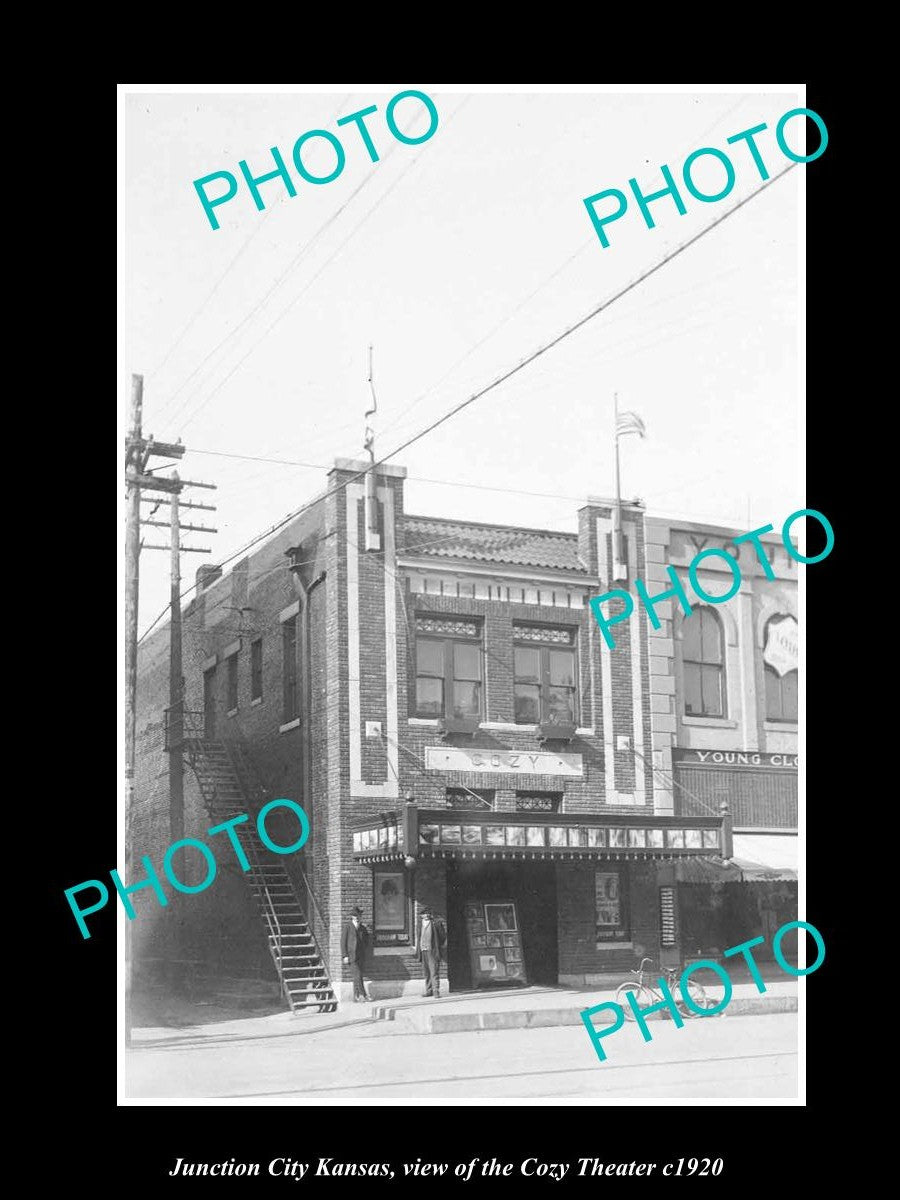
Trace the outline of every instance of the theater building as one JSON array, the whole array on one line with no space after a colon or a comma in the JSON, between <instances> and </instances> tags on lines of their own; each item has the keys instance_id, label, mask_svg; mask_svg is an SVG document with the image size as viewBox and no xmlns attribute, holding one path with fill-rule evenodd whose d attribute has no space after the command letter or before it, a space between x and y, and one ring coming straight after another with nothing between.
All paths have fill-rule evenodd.
<instances>
[{"instance_id":1,"label":"theater building","mask_svg":"<svg viewBox=\"0 0 900 1200\"><path fill-rule=\"evenodd\" d=\"M357 904L374 938L366 971L374 998L421 990L415 938L423 904L447 918L449 989L616 981L643 955L676 963L725 938L705 931L702 905L690 891L770 867L774 841L788 836L781 805L796 792L796 677L769 682L765 656L790 655L795 575L775 552L776 583L748 574L747 591L690 623L660 604L661 628L654 631L641 610L616 627L616 650L607 649L586 601L612 585L613 505L598 499L577 512L577 532L563 533L409 515L404 504L405 468L383 464L367 490L366 464L338 459L318 502L222 577L208 567L184 618L184 699L174 746L167 690L167 632L162 629L141 646L136 796L129 834L131 855L161 861L173 828L164 777L165 754L184 750L184 836L201 836L226 801L251 811L272 797L292 797L308 814L311 831L305 850L243 874L234 864L203 894L174 897L170 912L147 908L134 928L135 975L150 978L175 957L192 977L267 975L279 979L292 1006L326 977L342 1000L351 986L340 953L340 927ZM623 526L629 579L653 580L664 561L681 562L699 528L646 521L641 507L625 505ZM317 969L290 963L314 956Z\"/></svg>"}]
</instances>

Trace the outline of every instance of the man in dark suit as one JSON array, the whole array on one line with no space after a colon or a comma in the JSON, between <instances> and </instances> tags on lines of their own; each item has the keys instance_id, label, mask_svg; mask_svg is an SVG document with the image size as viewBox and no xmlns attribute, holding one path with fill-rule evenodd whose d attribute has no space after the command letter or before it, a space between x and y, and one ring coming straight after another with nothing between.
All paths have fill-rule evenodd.
<instances>
[{"instance_id":1,"label":"man in dark suit","mask_svg":"<svg viewBox=\"0 0 900 1200\"><path fill-rule=\"evenodd\" d=\"M368 929L361 923L362 910L358 906L353 908L350 918L343 927L341 939L341 951L344 964L351 966L353 979L353 1002L367 1001L371 998L367 994L363 978L363 969L369 941Z\"/></svg>"},{"instance_id":2,"label":"man in dark suit","mask_svg":"<svg viewBox=\"0 0 900 1200\"><path fill-rule=\"evenodd\" d=\"M423 963L425 974L425 987L424 996L438 998L440 994L440 963L446 956L447 933L444 919L435 914L429 906L424 906L422 912L422 917L418 939L419 955Z\"/></svg>"}]
</instances>

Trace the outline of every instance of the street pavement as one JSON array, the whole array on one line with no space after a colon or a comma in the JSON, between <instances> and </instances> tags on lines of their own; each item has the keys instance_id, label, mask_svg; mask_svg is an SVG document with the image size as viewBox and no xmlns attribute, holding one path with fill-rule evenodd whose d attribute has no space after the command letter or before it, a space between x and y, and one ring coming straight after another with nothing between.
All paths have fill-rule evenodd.
<instances>
[{"instance_id":1,"label":"street pavement","mask_svg":"<svg viewBox=\"0 0 900 1200\"><path fill-rule=\"evenodd\" d=\"M385 1098L590 1098L601 1100L656 1098L797 1099L798 1089L797 1056L798 1024L797 1013L736 1016L687 1020L681 1029L669 1020L651 1023L652 1041L644 1044L638 1026L630 1024L603 1040L608 1060L600 1063L586 1030L573 1026L434 1034L411 1031L394 1022L363 1022L294 1033L283 1022L269 1035L242 1036L237 1027L214 1039L183 1044L149 1043L125 1052L125 1102L156 1098L244 1098L276 1104L301 1099L370 1101Z\"/></svg>"}]
</instances>

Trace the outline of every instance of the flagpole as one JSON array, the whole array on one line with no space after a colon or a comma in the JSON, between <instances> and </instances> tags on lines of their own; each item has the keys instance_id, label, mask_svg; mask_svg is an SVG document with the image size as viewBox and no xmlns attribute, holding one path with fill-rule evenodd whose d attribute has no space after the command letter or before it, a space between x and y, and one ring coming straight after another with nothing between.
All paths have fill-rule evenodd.
<instances>
[{"instance_id":1,"label":"flagpole","mask_svg":"<svg viewBox=\"0 0 900 1200\"><path fill-rule=\"evenodd\" d=\"M616 505L614 517L614 536L613 540L614 576L616 580L624 577L624 568L622 538L622 516L621 493L617 392L614 392L614 431L615 453L616 495Z\"/></svg>"}]
</instances>

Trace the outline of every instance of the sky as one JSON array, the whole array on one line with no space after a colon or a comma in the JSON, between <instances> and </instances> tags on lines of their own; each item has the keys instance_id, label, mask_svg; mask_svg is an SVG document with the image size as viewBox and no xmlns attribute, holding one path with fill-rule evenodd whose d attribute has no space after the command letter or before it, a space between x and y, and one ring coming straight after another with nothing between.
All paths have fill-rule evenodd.
<instances>
[{"instance_id":1,"label":"sky","mask_svg":"<svg viewBox=\"0 0 900 1200\"><path fill-rule=\"evenodd\" d=\"M203 562L218 562L322 490L335 457L363 458L369 344L374 347L376 453L379 458L546 344L759 187L761 180L745 144L729 147L727 137L766 122L757 142L772 176L788 164L773 136L780 115L803 104L802 88L711 90L476 90L410 83L267 92L143 89L120 92L118 413L120 440L127 431L132 372L144 375L144 433L189 447L178 467L181 477L216 483L217 492L194 491L183 498L219 506L193 518L219 532L182 538L214 552L182 556L185 587ZM803 505L797 347L802 326L801 231L805 168L801 164L588 323L392 460L408 468L407 512L575 532L578 509L589 495L614 495L613 397L644 420L648 437L622 439L622 496L641 498L651 510L749 528L775 524ZM648 229L633 200L602 248L582 199L636 178L646 195L663 187L663 163L669 165L688 210L681 216L668 196L650 205L657 227ZM280 148L297 190L292 198L279 178L259 186L266 208L258 212L243 181L234 200L215 209L222 228L212 230L192 182L217 171L272 171L272 146ZM702 204L683 187L682 166L690 152L705 146L727 151L736 171L735 189L722 201ZM338 135L347 157L340 177L320 186L299 179L290 155L297 137L314 128ZM427 93L438 110L438 129L427 141L410 146L393 137L384 120L389 99L410 87ZM168 554L142 551L139 630L144 631L169 602ZM396 105L397 126L413 138L429 128L425 106L409 97ZM378 111L366 120L380 160L372 163L354 125L337 127L337 119L374 104ZM327 175L336 159L324 139L311 139L303 154L310 171ZM719 190L723 168L707 155L692 176L701 191ZM786 138L801 151L801 122L792 121ZM146 541L167 541L166 529L147 529Z\"/></svg>"}]
</instances>

